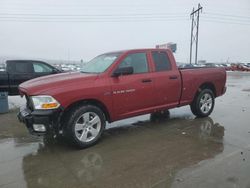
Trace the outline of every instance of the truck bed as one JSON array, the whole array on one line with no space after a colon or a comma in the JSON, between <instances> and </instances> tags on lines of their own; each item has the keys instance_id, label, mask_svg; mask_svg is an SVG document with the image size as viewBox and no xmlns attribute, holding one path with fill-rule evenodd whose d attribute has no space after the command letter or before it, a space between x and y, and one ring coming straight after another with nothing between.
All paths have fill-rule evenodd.
<instances>
[{"instance_id":1,"label":"truck bed","mask_svg":"<svg viewBox=\"0 0 250 188\"><path fill-rule=\"evenodd\" d=\"M223 90L225 85L226 79L226 73L224 69L225 68L221 68L213 67L214 68L208 67L192 67L190 68L180 68L179 71L181 75L182 79L182 92L180 100L180 105L185 105L190 103L193 99L199 87L203 84L211 84L212 89L214 90L215 96L216 97L220 96L222 95L224 91Z\"/></svg>"}]
</instances>

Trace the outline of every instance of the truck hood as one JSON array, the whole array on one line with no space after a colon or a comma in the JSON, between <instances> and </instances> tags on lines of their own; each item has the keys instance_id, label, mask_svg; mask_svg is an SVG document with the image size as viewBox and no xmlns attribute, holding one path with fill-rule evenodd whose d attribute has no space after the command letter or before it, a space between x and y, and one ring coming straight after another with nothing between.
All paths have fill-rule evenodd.
<instances>
[{"instance_id":1,"label":"truck hood","mask_svg":"<svg viewBox=\"0 0 250 188\"><path fill-rule=\"evenodd\" d=\"M63 89L67 90L67 89L71 88L71 86L84 86L85 81L88 85L95 81L98 76L99 75L93 74L89 74L77 72L66 72L68 73L63 73L36 78L25 82L19 85L19 89L21 94L25 93L29 95L52 95L58 93L55 91L59 91Z\"/></svg>"}]
</instances>

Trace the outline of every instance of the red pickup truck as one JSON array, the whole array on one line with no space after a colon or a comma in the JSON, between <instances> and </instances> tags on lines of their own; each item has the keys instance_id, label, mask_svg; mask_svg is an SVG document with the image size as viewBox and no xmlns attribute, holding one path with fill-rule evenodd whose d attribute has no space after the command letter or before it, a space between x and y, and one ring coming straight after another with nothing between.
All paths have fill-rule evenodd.
<instances>
[{"instance_id":1,"label":"red pickup truck","mask_svg":"<svg viewBox=\"0 0 250 188\"><path fill-rule=\"evenodd\" d=\"M30 80L20 85L19 90L21 95L25 95L27 102L26 107L21 109L18 115L19 120L25 123L30 132L37 135L46 134L62 134L68 138L74 144L82 148L95 144L99 139L105 128L106 121L111 122L134 116L150 113L155 113L169 109L186 105L190 105L192 113L199 117L205 117L210 115L214 108L215 98L224 94L226 90L225 84L226 80L226 73L224 68L196 68L178 69L173 55L170 49L138 49L136 50L130 50L106 53L96 57L84 66L81 72L73 73L63 73Z\"/></svg>"}]
</instances>

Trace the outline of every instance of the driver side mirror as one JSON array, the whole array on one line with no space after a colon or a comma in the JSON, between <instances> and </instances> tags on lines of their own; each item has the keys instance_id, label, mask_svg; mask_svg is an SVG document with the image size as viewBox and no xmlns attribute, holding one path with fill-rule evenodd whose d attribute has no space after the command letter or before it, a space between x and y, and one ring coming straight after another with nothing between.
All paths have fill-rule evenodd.
<instances>
[{"instance_id":1,"label":"driver side mirror","mask_svg":"<svg viewBox=\"0 0 250 188\"><path fill-rule=\"evenodd\" d=\"M125 67L119 68L114 71L112 75L112 77L118 77L122 75L129 75L134 73L134 70L132 66L128 66L130 67Z\"/></svg>"}]
</instances>

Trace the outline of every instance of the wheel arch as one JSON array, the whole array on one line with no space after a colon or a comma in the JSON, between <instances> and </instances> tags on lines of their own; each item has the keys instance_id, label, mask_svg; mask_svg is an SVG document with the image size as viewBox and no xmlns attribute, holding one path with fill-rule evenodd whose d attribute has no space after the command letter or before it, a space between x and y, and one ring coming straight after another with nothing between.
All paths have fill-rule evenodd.
<instances>
[{"instance_id":1,"label":"wheel arch","mask_svg":"<svg viewBox=\"0 0 250 188\"><path fill-rule=\"evenodd\" d=\"M216 94L216 90L214 84L210 82L204 82L206 83L201 84L198 88L193 97L192 102L196 99L200 92L205 89L210 89L213 93L215 98L217 95Z\"/></svg>"},{"instance_id":2,"label":"wheel arch","mask_svg":"<svg viewBox=\"0 0 250 188\"><path fill-rule=\"evenodd\" d=\"M214 84L210 82L207 82L202 84L199 86L197 93L196 91L196 95L197 94L204 89L210 89L213 93L215 98L217 94L216 93L216 89Z\"/></svg>"},{"instance_id":3,"label":"wheel arch","mask_svg":"<svg viewBox=\"0 0 250 188\"><path fill-rule=\"evenodd\" d=\"M68 106L64 111L62 116L63 118L61 119L64 119L71 110L80 106L85 105L92 105L97 107L101 109L104 114L107 121L110 122L111 122L111 117L109 112L106 106L107 105L104 105L101 101L94 99L83 99L85 100L80 100L76 101Z\"/></svg>"}]
</instances>

